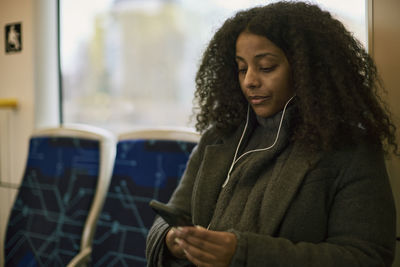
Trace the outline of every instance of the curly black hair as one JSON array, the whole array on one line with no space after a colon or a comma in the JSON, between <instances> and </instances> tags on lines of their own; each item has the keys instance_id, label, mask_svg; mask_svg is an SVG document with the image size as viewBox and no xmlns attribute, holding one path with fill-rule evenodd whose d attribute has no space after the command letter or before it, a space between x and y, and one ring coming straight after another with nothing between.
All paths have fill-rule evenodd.
<instances>
[{"instance_id":1,"label":"curly black hair","mask_svg":"<svg viewBox=\"0 0 400 267\"><path fill-rule=\"evenodd\" d=\"M328 12L322 10L316 5L300 2L288 2L284 1L242 11L227 20L214 35L204 53L196 77L196 89L194 101L196 105L194 112L197 121L196 128L201 133L214 126L221 135L236 129L245 118L248 104L240 89L235 53L236 39L244 31L266 37L283 50L291 67L293 84L296 95L296 104L297 114L293 139L301 141L308 145L322 149L329 149L345 142L356 143L361 128L368 139L379 147L383 147L387 153L390 149L397 153L397 146L395 134L396 128L390 118L390 113L379 95L385 91L379 78L375 64L362 45L343 25Z\"/></svg>"}]
</instances>

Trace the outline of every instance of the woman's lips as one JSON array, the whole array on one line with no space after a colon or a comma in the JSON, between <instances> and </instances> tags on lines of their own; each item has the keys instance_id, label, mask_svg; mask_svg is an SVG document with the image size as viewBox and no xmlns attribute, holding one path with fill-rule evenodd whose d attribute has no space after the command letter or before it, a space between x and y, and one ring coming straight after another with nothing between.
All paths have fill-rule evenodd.
<instances>
[{"instance_id":1,"label":"woman's lips","mask_svg":"<svg viewBox=\"0 0 400 267\"><path fill-rule=\"evenodd\" d=\"M249 102L253 105L257 105L262 103L268 100L269 98L270 100L270 96L251 96L247 99L249 99Z\"/></svg>"}]
</instances>

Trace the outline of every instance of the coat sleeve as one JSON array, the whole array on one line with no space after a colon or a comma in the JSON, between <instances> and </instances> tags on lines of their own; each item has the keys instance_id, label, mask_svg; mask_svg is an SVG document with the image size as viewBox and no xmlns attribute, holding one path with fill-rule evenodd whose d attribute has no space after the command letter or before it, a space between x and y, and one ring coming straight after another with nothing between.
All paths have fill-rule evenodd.
<instances>
[{"instance_id":1,"label":"coat sleeve","mask_svg":"<svg viewBox=\"0 0 400 267\"><path fill-rule=\"evenodd\" d=\"M194 148L190 156L185 170L182 177L181 181L169 200L168 204L174 206L191 214L191 202L193 187L202 157L207 140L211 140L207 131L200 140L198 145ZM163 258L165 258L167 254L165 250L167 249L164 240L167 233L170 228L168 224L161 218L157 217L149 231L146 244L146 250L147 266L163 266Z\"/></svg>"},{"instance_id":2,"label":"coat sleeve","mask_svg":"<svg viewBox=\"0 0 400 267\"><path fill-rule=\"evenodd\" d=\"M391 266L394 257L396 216L393 197L383 158L382 153L373 153L367 149L358 149L351 157L347 157L346 164L335 181L335 187L332 204L327 215L327 234L326 239L319 243L303 242L293 242L289 239L233 230L238 239L236 251L231 263L234 267L245 266L252 267L265 265L272 266L306 266L313 267L322 266L326 267L335 266Z\"/></svg>"}]
</instances>

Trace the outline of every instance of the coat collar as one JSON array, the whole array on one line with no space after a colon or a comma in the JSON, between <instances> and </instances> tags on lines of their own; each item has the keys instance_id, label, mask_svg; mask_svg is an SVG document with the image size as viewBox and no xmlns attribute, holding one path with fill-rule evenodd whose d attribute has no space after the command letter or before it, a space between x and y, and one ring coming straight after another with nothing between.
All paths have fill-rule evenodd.
<instances>
[{"instance_id":1,"label":"coat collar","mask_svg":"<svg viewBox=\"0 0 400 267\"><path fill-rule=\"evenodd\" d=\"M218 144L210 145L206 146L203 158L203 161L199 169L194 187L192 201L193 205L192 208L193 220L195 224L207 227L211 220L222 185L225 180L232 162L236 147L244 127L244 123L235 133L230 136L225 138Z\"/></svg>"}]
</instances>

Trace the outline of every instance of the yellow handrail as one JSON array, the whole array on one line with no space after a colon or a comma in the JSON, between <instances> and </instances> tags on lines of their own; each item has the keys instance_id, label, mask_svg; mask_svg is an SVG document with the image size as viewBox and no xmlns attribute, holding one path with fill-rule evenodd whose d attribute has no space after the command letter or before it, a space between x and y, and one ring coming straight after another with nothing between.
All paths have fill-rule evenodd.
<instances>
[{"instance_id":1,"label":"yellow handrail","mask_svg":"<svg viewBox=\"0 0 400 267\"><path fill-rule=\"evenodd\" d=\"M17 99L13 98L0 98L0 108L8 108L13 109L17 108L18 104L18 103Z\"/></svg>"}]
</instances>

